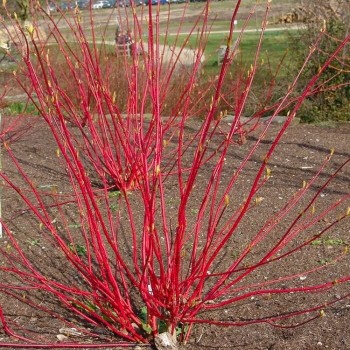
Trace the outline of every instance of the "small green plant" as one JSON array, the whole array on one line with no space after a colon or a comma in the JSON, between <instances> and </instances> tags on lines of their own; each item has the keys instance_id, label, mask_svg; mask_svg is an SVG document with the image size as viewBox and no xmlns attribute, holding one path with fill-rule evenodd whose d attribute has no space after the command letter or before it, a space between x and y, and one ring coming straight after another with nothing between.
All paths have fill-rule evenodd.
<instances>
[{"instance_id":1,"label":"small green plant","mask_svg":"<svg viewBox=\"0 0 350 350\"><path fill-rule=\"evenodd\" d=\"M147 307L143 306L140 310L139 316L140 315L141 324L143 331L147 333L148 335L152 334L153 330L151 324L150 326L150 322ZM185 336L189 328L188 325L185 325L181 323L179 323L175 329L175 333L177 338L179 338L183 339ZM169 325L163 320L158 320L157 323L157 328L158 333L161 333L169 331Z\"/></svg>"},{"instance_id":2,"label":"small green plant","mask_svg":"<svg viewBox=\"0 0 350 350\"><path fill-rule=\"evenodd\" d=\"M28 239L27 241L30 246L38 246L40 244L40 240L38 239Z\"/></svg>"},{"instance_id":3,"label":"small green plant","mask_svg":"<svg viewBox=\"0 0 350 350\"><path fill-rule=\"evenodd\" d=\"M39 115L39 112L37 108L33 103L18 102L14 102L10 104L5 108L5 113L9 115L17 115L22 114L35 115Z\"/></svg>"},{"instance_id":4,"label":"small green plant","mask_svg":"<svg viewBox=\"0 0 350 350\"><path fill-rule=\"evenodd\" d=\"M325 265L329 263L329 259L321 259L318 261L320 265Z\"/></svg>"},{"instance_id":5,"label":"small green plant","mask_svg":"<svg viewBox=\"0 0 350 350\"><path fill-rule=\"evenodd\" d=\"M113 191L108 193L108 196L110 200L109 207L111 211L117 211L119 207L118 200L121 196L121 192L119 191Z\"/></svg>"},{"instance_id":6,"label":"small green plant","mask_svg":"<svg viewBox=\"0 0 350 350\"><path fill-rule=\"evenodd\" d=\"M122 195L121 191L113 191L108 193L109 198L118 198Z\"/></svg>"},{"instance_id":7,"label":"small green plant","mask_svg":"<svg viewBox=\"0 0 350 350\"><path fill-rule=\"evenodd\" d=\"M80 257L82 257L86 256L87 251L85 247L83 245L70 243L68 246L69 250Z\"/></svg>"},{"instance_id":8,"label":"small green plant","mask_svg":"<svg viewBox=\"0 0 350 350\"><path fill-rule=\"evenodd\" d=\"M80 228L82 225L78 223L74 224L70 224L69 223L68 228Z\"/></svg>"},{"instance_id":9,"label":"small green plant","mask_svg":"<svg viewBox=\"0 0 350 350\"><path fill-rule=\"evenodd\" d=\"M314 246L341 246L346 244L346 243L343 239L339 238L324 237L324 238L317 239L311 242L311 245Z\"/></svg>"}]
</instances>

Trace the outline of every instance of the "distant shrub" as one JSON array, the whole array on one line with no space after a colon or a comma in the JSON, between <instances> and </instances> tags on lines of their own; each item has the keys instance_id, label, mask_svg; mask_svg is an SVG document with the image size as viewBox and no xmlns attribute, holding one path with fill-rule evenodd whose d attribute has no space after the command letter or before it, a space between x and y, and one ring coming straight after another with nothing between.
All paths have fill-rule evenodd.
<instances>
[{"instance_id":1,"label":"distant shrub","mask_svg":"<svg viewBox=\"0 0 350 350\"><path fill-rule=\"evenodd\" d=\"M308 97L298 114L303 122L338 121L350 121L350 70L349 49L347 45L334 62L329 66L315 86L313 95ZM303 73L300 86L301 89L303 84L318 72L320 68L327 60L329 55L348 34L348 24L338 18L332 17L322 24L318 22L309 24L307 30L303 30L302 36L295 39L293 47L298 65L303 64L303 58L306 52L320 36L320 29L325 32L315 50L317 51L309 61ZM338 86L342 86L341 90Z\"/></svg>"}]
</instances>

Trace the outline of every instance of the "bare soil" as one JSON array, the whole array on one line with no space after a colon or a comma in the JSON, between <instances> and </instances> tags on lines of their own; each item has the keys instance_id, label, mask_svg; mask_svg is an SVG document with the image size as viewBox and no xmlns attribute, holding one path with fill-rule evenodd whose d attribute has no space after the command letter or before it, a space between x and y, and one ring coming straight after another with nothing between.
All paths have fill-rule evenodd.
<instances>
[{"instance_id":1,"label":"bare soil","mask_svg":"<svg viewBox=\"0 0 350 350\"><path fill-rule=\"evenodd\" d=\"M267 295L253 298L243 303L212 312L208 315L211 319L244 321L261 318L267 315L279 315L294 308L299 309L324 303L324 314L318 311L314 314L317 319L295 328L288 328L293 323L281 321L278 328L265 323L237 327L220 327L209 325L196 325L188 343L180 348L191 350L197 349L294 350L324 349L339 350L350 348L350 335L348 329L350 318L349 282L322 293L300 294L272 298ZM266 204L261 204L258 216L250 217L249 228L260 224L270 216L272 211L279 207L299 188L304 180L308 180L317 170L324 159L329 155L330 149L335 149L333 161L320 173L321 180L332 174L339 165L350 157L350 126L346 124L327 126L298 124L290 126L283 139L270 164L273 174L262 196L266 198ZM11 147L16 153L16 158L32 178L42 185L54 185L64 191L70 188L65 171L57 158L57 147L46 126L42 123L28 119L28 124L22 129L22 133L12 135ZM28 253L31 249L37 253L37 266L46 267L46 274L66 279L66 283L75 276L63 266L56 252L48 246L37 248L34 240L38 235L38 226L29 213L22 212L23 206L17 198L7 196L5 191L3 212L4 217L15 218L18 239L27 246ZM90 327L74 319L64 309L60 310L63 320L57 320L20 302L17 298L11 298L11 293L2 293L0 297L0 303L6 316L24 326L30 328L43 343L47 341L57 341L58 329L66 325L63 318L79 328ZM283 276L286 268L293 270L308 266L310 261L322 264L343 252L350 242L350 225L348 221L326 234L328 238L317 245L308 246L304 251L294 254L287 266L276 264L273 271L265 271L266 275ZM326 205L331 200L350 191L350 170L348 166L339 176L334 186L324 192L323 196ZM328 273L328 268L315 277L315 281L329 273L330 278L349 274L349 259L347 258ZM103 339L71 337L70 341L97 342L118 342L112 335L95 329L95 333L100 333ZM227 157L233 160L242 156L258 136L254 133L248 136L247 142ZM4 171L14 179L18 176L5 153L3 163ZM254 165L254 158L245 179L246 184L242 183L243 192L252 180ZM2 342L17 341L7 335L0 326L0 347ZM267 145L281 125L274 125L264 141ZM2 249L6 251L7 242L6 235L0 242ZM32 300L40 303L41 293L35 292ZM200 121L194 121L190 126L194 131L198 128ZM301 323L314 315L310 314L305 318L296 318ZM328 308L326 303L339 299L339 303L332 304ZM208 181L204 175L201 180L204 187ZM225 265L225 259L231 260L229 255L221 262ZM222 121L224 129L228 121ZM264 276L256 276L258 282ZM107 344L104 349L109 349Z\"/></svg>"}]
</instances>

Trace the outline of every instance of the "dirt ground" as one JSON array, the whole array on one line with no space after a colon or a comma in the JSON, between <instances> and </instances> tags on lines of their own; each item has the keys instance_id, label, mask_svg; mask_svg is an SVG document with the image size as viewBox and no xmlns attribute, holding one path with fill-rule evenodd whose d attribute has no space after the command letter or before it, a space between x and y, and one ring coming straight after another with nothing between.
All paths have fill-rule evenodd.
<instances>
[{"instance_id":1,"label":"dirt ground","mask_svg":"<svg viewBox=\"0 0 350 350\"><path fill-rule=\"evenodd\" d=\"M208 314L211 319L245 321L270 315L280 315L296 306L298 310L313 305L317 305L339 299L339 303L324 306L323 318L319 311L304 318L297 318L298 322L302 322L316 315L316 319L312 321L295 328L288 328L289 323L283 321L279 323L281 327L274 327L265 323L226 328L208 325L196 325L188 343L180 348L190 350L194 349L291 350L327 349L338 350L350 348L350 336L348 330L350 319L349 281L322 293L302 294L271 298L267 296L254 297L244 302ZM350 125L324 126L299 124L290 126L283 139L270 164L273 174L263 196L272 199L261 205L259 217L252 217L248 227L261 224L271 213L271 209L276 210L298 188L305 179L309 179L332 149L335 149L333 161L321 172L320 178L324 180L343 162L350 157ZM69 183L63 170L56 157L56 145L45 125L30 122L31 128L25 127L19 135L18 139L11 141L11 147L16 153L16 158L26 169L29 175L43 184L57 184L60 189L69 188ZM57 320L34 310L12 298L10 293L0 294L0 303L6 316L31 329L34 333L39 332L41 341L49 340L56 341L57 330L64 325L63 320ZM350 225L348 220L326 234L326 239L294 255L287 268L298 269L308 265L310 261L322 263L341 254L350 242ZM22 206L18 199L14 200L5 193L3 213L17 219L16 224L17 236L21 243L26 243L28 250L37 248L33 238L37 236L38 228L30 216L21 211ZM75 277L54 259L55 252L40 246L36 252L38 261L48 267L46 272L56 276L60 273L68 280ZM337 181L322 196L325 206L330 200L350 192L350 170L348 166L339 176ZM316 278L338 276L349 274L349 257L330 269L322 270ZM233 158L243 156L257 136L253 133L247 137L247 142L239 147L236 154L227 155ZM5 173L15 178L17 175L5 153L3 165ZM283 275L287 267L282 264L274 267L274 271L265 271L266 275ZM275 124L263 142L269 145L270 139L281 126ZM4 333L0 326L0 350L1 342L16 341ZM82 340L88 343L101 340L88 338L70 337L72 341ZM253 171L245 177L246 185L242 182L242 192L252 179ZM108 333L103 336L104 341L118 341ZM4 252L8 243L5 236L1 241L1 246ZM257 158L252 160L250 169L254 169L254 163L258 163ZM199 124L196 120L191 127L195 131ZM62 315L72 322L76 322L62 311ZM229 121L223 121L223 128L228 125ZM89 327L78 323L77 327ZM207 180L203 177L203 187ZM106 344L104 350L110 349Z\"/></svg>"}]
</instances>

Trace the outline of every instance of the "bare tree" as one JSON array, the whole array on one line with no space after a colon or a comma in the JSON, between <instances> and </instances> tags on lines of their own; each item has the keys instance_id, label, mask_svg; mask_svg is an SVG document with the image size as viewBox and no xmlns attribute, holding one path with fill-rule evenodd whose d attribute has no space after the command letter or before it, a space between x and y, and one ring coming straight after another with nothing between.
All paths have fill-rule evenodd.
<instances>
[{"instance_id":1,"label":"bare tree","mask_svg":"<svg viewBox=\"0 0 350 350\"><path fill-rule=\"evenodd\" d=\"M349 0L300 0L300 6L297 8L303 18L303 21L307 23L320 23L331 20L341 21L344 24L349 24L350 2Z\"/></svg>"}]
</instances>

